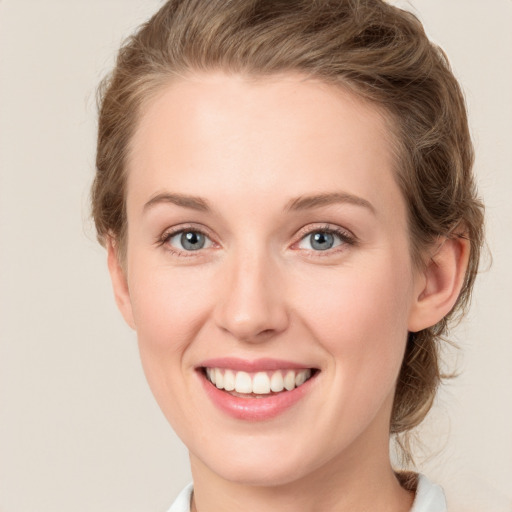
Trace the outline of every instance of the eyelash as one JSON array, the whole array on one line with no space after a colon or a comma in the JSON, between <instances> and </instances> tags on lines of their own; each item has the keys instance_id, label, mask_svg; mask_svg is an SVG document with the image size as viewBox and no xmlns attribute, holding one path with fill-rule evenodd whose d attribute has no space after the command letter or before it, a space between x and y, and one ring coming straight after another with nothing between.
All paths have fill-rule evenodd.
<instances>
[{"instance_id":1,"label":"eyelash","mask_svg":"<svg viewBox=\"0 0 512 512\"><path fill-rule=\"evenodd\" d=\"M334 235L340 239L341 243L333 248L321 251L308 250L316 257L325 257L330 256L346 249L346 246L355 246L357 243L357 239L352 233L345 229L339 227L328 225L327 224L322 226L313 228L307 227L299 231L298 237L298 241L293 244L295 246L309 236L315 233L321 233Z\"/></svg>"},{"instance_id":2,"label":"eyelash","mask_svg":"<svg viewBox=\"0 0 512 512\"><path fill-rule=\"evenodd\" d=\"M201 251L200 249L196 251L181 251L174 248L167 243L173 237L181 233L190 232L200 234L212 241L212 237L204 230L195 226L189 225L191 226L182 226L178 228L169 230L164 232L158 240L157 244L175 256L180 257L190 257L197 256Z\"/></svg>"},{"instance_id":3,"label":"eyelash","mask_svg":"<svg viewBox=\"0 0 512 512\"><path fill-rule=\"evenodd\" d=\"M353 246L357 245L357 238L351 233L344 229L329 225L311 228L306 227L301 229L298 234L298 240L291 245L295 246L307 237L315 233L327 233L338 237L341 243L333 248L322 251L308 250L316 257L325 257L344 250L346 245ZM202 235L209 239L214 245L215 243L210 235L204 230L195 226L182 226L178 228L166 231L157 239L157 245L163 247L165 250L178 257L191 257L199 255L202 250L192 251L178 250L167 244L171 238L181 233L188 232L197 233Z\"/></svg>"}]
</instances>

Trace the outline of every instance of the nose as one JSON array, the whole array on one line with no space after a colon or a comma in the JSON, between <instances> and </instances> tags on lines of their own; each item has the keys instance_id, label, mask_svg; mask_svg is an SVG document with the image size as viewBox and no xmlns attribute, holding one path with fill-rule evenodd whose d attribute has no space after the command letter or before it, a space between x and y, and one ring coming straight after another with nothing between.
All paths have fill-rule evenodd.
<instances>
[{"instance_id":1,"label":"nose","mask_svg":"<svg viewBox=\"0 0 512 512\"><path fill-rule=\"evenodd\" d=\"M215 310L215 320L218 327L241 341L255 343L265 341L282 332L288 327L289 317L286 302L286 296L283 284L283 276L278 264L267 253L257 256L253 254L234 255L226 261L223 270L219 276L221 282L219 295Z\"/></svg>"}]
</instances>

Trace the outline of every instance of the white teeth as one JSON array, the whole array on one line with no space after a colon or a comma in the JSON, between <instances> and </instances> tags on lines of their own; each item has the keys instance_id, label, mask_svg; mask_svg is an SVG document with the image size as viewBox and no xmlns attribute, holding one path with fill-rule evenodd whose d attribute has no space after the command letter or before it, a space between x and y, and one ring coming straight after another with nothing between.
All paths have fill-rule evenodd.
<instances>
[{"instance_id":1,"label":"white teeth","mask_svg":"<svg viewBox=\"0 0 512 512\"><path fill-rule=\"evenodd\" d=\"M223 389L224 385L223 384L224 379L223 374L219 368L215 369L215 384L217 388L222 389Z\"/></svg>"},{"instance_id":2,"label":"white teeth","mask_svg":"<svg viewBox=\"0 0 512 512\"><path fill-rule=\"evenodd\" d=\"M270 389L274 392L279 392L283 391L284 387L284 382L282 374L278 371L279 372L274 372L270 380Z\"/></svg>"},{"instance_id":3,"label":"white teeth","mask_svg":"<svg viewBox=\"0 0 512 512\"><path fill-rule=\"evenodd\" d=\"M295 378L295 383L296 387L298 387L303 384L306 380L310 378L311 374L311 369L310 371L309 369L304 371L298 372Z\"/></svg>"},{"instance_id":4,"label":"white teeth","mask_svg":"<svg viewBox=\"0 0 512 512\"><path fill-rule=\"evenodd\" d=\"M224 389L227 391L233 391L235 388L235 376L234 372L230 370L226 370L224 374Z\"/></svg>"},{"instance_id":5,"label":"white teeth","mask_svg":"<svg viewBox=\"0 0 512 512\"><path fill-rule=\"evenodd\" d=\"M285 376L284 379L284 387L289 391L294 389L295 387L295 380L296 376L294 371L288 371Z\"/></svg>"},{"instance_id":6,"label":"white teeth","mask_svg":"<svg viewBox=\"0 0 512 512\"><path fill-rule=\"evenodd\" d=\"M244 394L251 394L264 395L285 390L290 391L306 382L312 375L311 369L295 370L280 370L272 372L259 372L252 374L243 371L225 370L218 368L206 368L206 376L217 388Z\"/></svg>"},{"instance_id":7,"label":"white teeth","mask_svg":"<svg viewBox=\"0 0 512 512\"><path fill-rule=\"evenodd\" d=\"M252 388L252 392L258 394L267 394L271 392L270 385L270 380L268 376L265 372L259 372L253 377Z\"/></svg>"},{"instance_id":8,"label":"white teeth","mask_svg":"<svg viewBox=\"0 0 512 512\"><path fill-rule=\"evenodd\" d=\"M248 394L252 393L252 381L250 375L245 372L241 371L236 373L235 382L235 388L236 392L241 393Z\"/></svg>"}]
</instances>

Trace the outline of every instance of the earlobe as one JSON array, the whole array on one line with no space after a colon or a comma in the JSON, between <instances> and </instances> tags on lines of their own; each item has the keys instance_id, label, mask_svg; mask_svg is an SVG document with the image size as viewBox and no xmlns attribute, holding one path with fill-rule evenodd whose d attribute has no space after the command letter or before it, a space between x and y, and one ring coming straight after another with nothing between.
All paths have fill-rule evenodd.
<instances>
[{"instance_id":1,"label":"earlobe","mask_svg":"<svg viewBox=\"0 0 512 512\"><path fill-rule=\"evenodd\" d=\"M135 322L134 322L131 302L128 284L125 272L120 262L117 247L113 238L109 238L107 244L107 251L108 267L112 283L115 299L118 307L123 317L129 326L135 330Z\"/></svg>"},{"instance_id":2,"label":"earlobe","mask_svg":"<svg viewBox=\"0 0 512 512\"><path fill-rule=\"evenodd\" d=\"M416 332L434 325L450 312L456 302L462 287L468 263L470 247L468 239L459 236L451 238L445 238L436 248L426 267L421 273L415 293L415 301L412 307L409 319L409 332Z\"/></svg>"}]
</instances>

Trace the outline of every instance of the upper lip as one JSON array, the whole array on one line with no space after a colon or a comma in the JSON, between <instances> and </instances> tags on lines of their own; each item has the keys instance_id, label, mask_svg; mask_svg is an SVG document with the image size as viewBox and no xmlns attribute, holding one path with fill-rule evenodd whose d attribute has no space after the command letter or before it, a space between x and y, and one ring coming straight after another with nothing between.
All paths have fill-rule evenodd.
<instances>
[{"instance_id":1,"label":"upper lip","mask_svg":"<svg viewBox=\"0 0 512 512\"><path fill-rule=\"evenodd\" d=\"M314 368L309 365L286 360L267 358L263 358L252 360L230 357L224 357L222 358L216 358L205 360L198 365L198 368L218 368L229 369L237 371L243 371L251 373L261 371L273 371L283 369L303 369Z\"/></svg>"}]
</instances>

